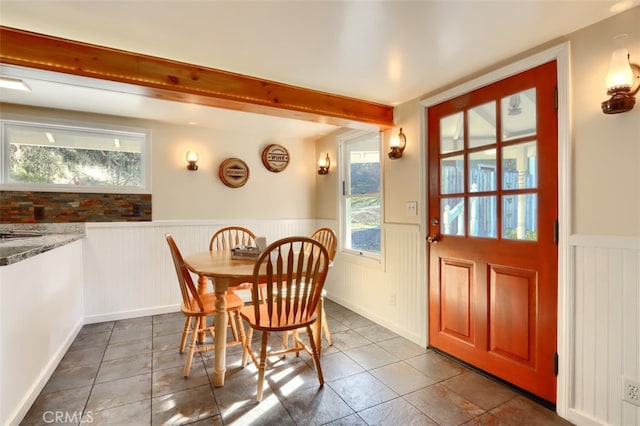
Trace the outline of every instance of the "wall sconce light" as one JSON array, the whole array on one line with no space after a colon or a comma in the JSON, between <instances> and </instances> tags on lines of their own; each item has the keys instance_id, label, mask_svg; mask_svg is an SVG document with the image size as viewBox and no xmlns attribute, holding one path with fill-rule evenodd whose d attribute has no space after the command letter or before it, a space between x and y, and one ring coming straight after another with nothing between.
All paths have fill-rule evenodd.
<instances>
[{"instance_id":1,"label":"wall sconce light","mask_svg":"<svg viewBox=\"0 0 640 426\"><path fill-rule=\"evenodd\" d=\"M403 132L401 127L399 133L396 137L392 136L390 142L390 146L391 150L388 154L390 159L397 159L401 158L404 150L406 146L406 136Z\"/></svg>"},{"instance_id":2,"label":"wall sconce light","mask_svg":"<svg viewBox=\"0 0 640 426\"><path fill-rule=\"evenodd\" d=\"M327 152L325 158L320 157L319 161L318 162L318 174L321 175L327 175L330 167L331 161L328 153Z\"/></svg>"},{"instance_id":3,"label":"wall sconce light","mask_svg":"<svg viewBox=\"0 0 640 426\"><path fill-rule=\"evenodd\" d=\"M187 169L191 171L195 171L199 169L198 168L197 162L198 160L198 156L197 152L193 151L188 151L186 155L186 159L188 163L187 168Z\"/></svg>"},{"instance_id":4,"label":"wall sconce light","mask_svg":"<svg viewBox=\"0 0 640 426\"><path fill-rule=\"evenodd\" d=\"M621 41L626 40L627 34L615 36L614 41L617 45L612 55L610 67L606 79L607 94L612 97L600 104L604 114L613 114L625 112L631 110L635 104L635 95L638 91L640 87L640 66L629 62L629 56L627 48L621 46Z\"/></svg>"}]
</instances>

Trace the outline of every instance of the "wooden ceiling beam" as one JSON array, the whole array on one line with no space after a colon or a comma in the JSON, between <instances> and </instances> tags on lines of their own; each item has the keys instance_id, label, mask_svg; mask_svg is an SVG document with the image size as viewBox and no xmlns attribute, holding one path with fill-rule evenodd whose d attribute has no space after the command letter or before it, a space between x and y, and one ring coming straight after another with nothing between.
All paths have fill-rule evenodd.
<instances>
[{"instance_id":1,"label":"wooden ceiling beam","mask_svg":"<svg viewBox=\"0 0 640 426\"><path fill-rule=\"evenodd\" d=\"M278 116L346 127L387 129L393 126L393 107L375 103L289 85L225 71L69 40L7 27L0 25L0 63L76 75L129 84L137 86L135 93L154 98Z\"/></svg>"}]
</instances>

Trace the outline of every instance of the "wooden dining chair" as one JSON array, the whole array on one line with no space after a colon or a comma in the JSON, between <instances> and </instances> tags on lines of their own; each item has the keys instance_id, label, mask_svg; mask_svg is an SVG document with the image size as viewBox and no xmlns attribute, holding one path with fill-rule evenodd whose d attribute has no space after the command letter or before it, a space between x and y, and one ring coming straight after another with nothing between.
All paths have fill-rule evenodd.
<instances>
[{"instance_id":1,"label":"wooden dining chair","mask_svg":"<svg viewBox=\"0 0 640 426\"><path fill-rule=\"evenodd\" d=\"M328 252L329 258L329 266L332 267L337 250L337 238L335 232L329 228L320 228L312 234L311 238L318 241L324 245ZM332 340L331 335L326 317L324 306L324 299L326 295L326 290L323 289L321 296L323 300L322 307L322 328L328 343L332 347Z\"/></svg>"},{"instance_id":2,"label":"wooden dining chair","mask_svg":"<svg viewBox=\"0 0 640 426\"><path fill-rule=\"evenodd\" d=\"M337 238L335 233L332 229L324 227L317 230L312 234L311 238L321 243L327 249L329 257L329 266L332 266L337 250ZM325 312L324 305L324 299L326 295L326 290L323 289L321 296L322 300L321 318L322 330L330 346L332 346L332 339ZM288 345L289 333L285 332L283 338L283 347L287 349ZM317 349L321 352L321 347Z\"/></svg>"},{"instance_id":3,"label":"wooden dining chair","mask_svg":"<svg viewBox=\"0 0 640 426\"><path fill-rule=\"evenodd\" d=\"M240 245L245 246L256 246L256 236L253 232L246 228L238 226L229 226L220 229L213 234L210 240L209 246L209 250L230 250Z\"/></svg>"},{"instance_id":4,"label":"wooden dining chair","mask_svg":"<svg viewBox=\"0 0 640 426\"><path fill-rule=\"evenodd\" d=\"M256 235L250 230L246 228L238 226L229 226L220 229L213 234L210 240L209 246L209 250L231 250L238 246L256 246ZM236 291L245 290L249 288L252 284L238 280L229 287L229 291ZM264 289L261 293L264 298Z\"/></svg>"},{"instance_id":5,"label":"wooden dining chair","mask_svg":"<svg viewBox=\"0 0 640 426\"><path fill-rule=\"evenodd\" d=\"M243 339L242 367L251 358L258 367L257 400L261 400L263 396L263 387L267 357L293 352L297 354L303 350L313 357L320 386L324 384L319 354L315 343L313 326L317 320L317 311L329 264L329 257L326 248L319 242L307 237L289 237L277 241L268 246L258 259L254 268L251 292L252 304L241 309L239 314L250 325L247 334ZM292 331L304 327L308 336L308 344L296 336L292 347L275 350L268 350L268 338L270 333ZM251 346L254 330L262 331L262 336L260 352L257 357ZM260 292L262 283L266 286L267 294L272 295L261 302Z\"/></svg>"},{"instance_id":6,"label":"wooden dining chair","mask_svg":"<svg viewBox=\"0 0 640 426\"><path fill-rule=\"evenodd\" d=\"M171 234L165 234L176 271L182 299L181 311L185 316L185 322L181 338L179 353L184 353L188 335L193 334L188 348L183 373L184 377L188 377L194 353L216 349L214 344L209 345L203 344L196 347L197 336L201 333L209 333L215 342L215 327L206 325L206 317L218 313L215 306L216 298L215 293L199 294L194 283L191 274L187 268L182 256ZM227 310L229 314L229 320L240 329L240 336L244 336L243 324L238 312L244 303L235 293L230 293L226 296ZM243 342L234 332L234 339L227 342L227 346L239 345ZM205 321L201 321L204 316Z\"/></svg>"}]
</instances>

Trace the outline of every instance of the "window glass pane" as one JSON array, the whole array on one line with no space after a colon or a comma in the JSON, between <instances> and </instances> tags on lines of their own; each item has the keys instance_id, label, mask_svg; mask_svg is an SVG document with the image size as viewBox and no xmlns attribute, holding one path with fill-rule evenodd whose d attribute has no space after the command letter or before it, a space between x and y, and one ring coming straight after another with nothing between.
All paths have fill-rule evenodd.
<instances>
[{"instance_id":1,"label":"window glass pane","mask_svg":"<svg viewBox=\"0 0 640 426\"><path fill-rule=\"evenodd\" d=\"M536 96L535 87L527 90L502 98L501 102L502 134L502 140L506 141L518 138L526 137L535 135L537 131Z\"/></svg>"},{"instance_id":2,"label":"window glass pane","mask_svg":"<svg viewBox=\"0 0 640 426\"><path fill-rule=\"evenodd\" d=\"M502 185L504 190L515 189L537 188L537 142L533 141L502 148L502 170L503 176Z\"/></svg>"},{"instance_id":3,"label":"window glass pane","mask_svg":"<svg viewBox=\"0 0 640 426\"><path fill-rule=\"evenodd\" d=\"M9 150L7 183L31 184L49 186L54 185L80 187L95 187L144 188L145 184L143 155L146 133L140 133L58 126L50 126L31 124L5 123L4 128L4 136Z\"/></svg>"},{"instance_id":4,"label":"window glass pane","mask_svg":"<svg viewBox=\"0 0 640 426\"><path fill-rule=\"evenodd\" d=\"M445 153L462 150L464 147L464 115L462 111L457 113L440 119L440 153Z\"/></svg>"},{"instance_id":5,"label":"window glass pane","mask_svg":"<svg viewBox=\"0 0 640 426\"><path fill-rule=\"evenodd\" d=\"M502 238L507 239L530 240L537 241L537 194L521 194L519 195L513 195L503 196L502 201Z\"/></svg>"},{"instance_id":6,"label":"window glass pane","mask_svg":"<svg viewBox=\"0 0 640 426\"><path fill-rule=\"evenodd\" d=\"M381 243L380 238L381 234L380 230L381 216L380 218L381 208L380 197L352 197L347 200L347 209L350 213L349 218L349 228L350 248L354 250L375 253L380 253Z\"/></svg>"},{"instance_id":7,"label":"window glass pane","mask_svg":"<svg viewBox=\"0 0 640 426\"><path fill-rule=\"evenodd\" d=\"M472 153L469 156L469 184L470 192L476 192L491 191L496 190L496 149L494 148Z\"/></svg>"},{"instance_id":8,"label":"window glass pane","mask_svg":"<svg viewBox=\"0 0 640 426\"><path fill-rule=\"evenodd\" d=\"M348 158L349 170L347 171L349 184L347 188L348 194L356 194L379 193L381 177L380 172L380 157L378 141L378 135L377 137L349 143L346 150Z\"/></svg>"},{"instance_id":9,"label":"window glass pane","mask_svg":"<svg viewBox=\"0 0 640 426\"><path fill-rule=\"evenodd\" d=\"M458 156L441 159L440 166L440 171L441 175L440 179L441 185L441 194L451 194L462 193L464 190L464 158L463 154Z\"/></svg>"},{"instance_id":10,"label":"window glass pane","mask_svg":"<svg viewBox=\"0 0 640 426\"><path fill-rule=\"evenodd\" d=\"M464 202L464 198L446 198L441 200L441 212L442 222L441 233L448 235L465 235Z\"/></svg>"},{"instance_id":11,"label":"window glass pane","mask_svg":"<svg viewBox=\"0 0 640 426\"><path fill-rule=\"evenodd\" d=\"M351 163L350 180L350 186L349 190L351 194L355 194L376 193L380 192L380 161L371 162L371 158L363 160L359 159Z\"/></svg>"},{"instance_id":12,"label":"window glass pane","mask_svg":"<svg viewBox=\"0 0 640 426\"><path fill-rule=\"evenodd\" d=\"M486 196L482 197L469 197L469 236L479 237L496 238L497 234L497 228L496 217L497 209L496 196Z\"/></svg>"},{"instance_id":13,"label":"window glass pane","mask_svg":"<svg viewBox=\"0 0 640 426\"><path fill-rule=\"evenodd\" d=\"M469 126L468 125L469 131L468 143L470 148L494 144L496 143L496 102L493 101L486 104L477 106L469 110L468 114Z\"/></svg>"},{"instance_id":14,"label":"window glass pane","mask_svg":"<svg viewBox=\"0 0 640 426\"><path fill-rule=\"evenodd\" d=\"M343 238L343 248L346 249L377 256L381 253L381 179L380 156L380 136L378 132L361 135L343 142L343 174L345 193L343 197L344 217L343 221L344 227L342 232Z\"/></svg>"}]
</instances>

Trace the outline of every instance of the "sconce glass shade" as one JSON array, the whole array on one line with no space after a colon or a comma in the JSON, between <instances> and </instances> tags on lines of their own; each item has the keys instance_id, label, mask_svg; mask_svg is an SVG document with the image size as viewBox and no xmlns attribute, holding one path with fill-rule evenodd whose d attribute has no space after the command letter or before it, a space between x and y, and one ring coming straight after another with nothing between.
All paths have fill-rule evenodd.
<instances>
[{"instance_id":1,"label":"sconce glass shade","mask_svg":"<svg viewBox=\"0 0 640 426\"><path fill-rule=\"evenodd\" d=\"M392 136L390 140L390 148L391 150L388 155L390 159L397 159L401 158L404 150L406 146L406 136L403 132L401 127L399 133L396 137Z\"/></svg>"},{"instance_id":2,"label":"sconce glass shade","mask_svg":"<svg viewBox=\"0 0 640 426\"><path fill-rule=\"evenodd\" d=\"M198 170L198 166L197 163L198 159L198 155L197 152L193 151L188 151L186 155L186 159L188 163L187 168L189 170L193 171Z\"/></svg>"},{"instance_id":3,"label":"sconce glass shade","mask_svg":"<svg viewBox=\"0 0 640 426\"><path fill-rule=\"evenodd\" d=\"M318 174L321 175L327 175L330 167L331 162L328 152L324 158L321 156L318 162Z\"/></svg>"},{"instance_id":4,"label":"sconce glass shade","mask_svg":"<svg viewBox=\"0 0 640 426\"><path fill-rule=\"evenodd\" d=\"M630 90L633 84L634 79L634 75L629 62L627 49L621 48L614 51L612 55L610 67L606 79L607 94L611 95L620 90L625 89Z\"/></svg>"},{"instance_id":5,"label":"sconce glass shade","mask_svg":"<svg viewBox=\"0 0 640 426\"><path fill-rule=\"evenodd\" d=\"M627 35L619 35L613 39L619 46L612 53L610 66L605 81L607 93L611 98L601 103L602 111L606 114L613 114L625 112L631 110L635 104L635 95L640 87L640 67L636 64L630 64L628 50L624 47L620 47L619 44L625 41Z\"/></svg>"}]
</instances>

